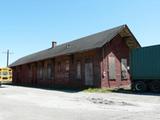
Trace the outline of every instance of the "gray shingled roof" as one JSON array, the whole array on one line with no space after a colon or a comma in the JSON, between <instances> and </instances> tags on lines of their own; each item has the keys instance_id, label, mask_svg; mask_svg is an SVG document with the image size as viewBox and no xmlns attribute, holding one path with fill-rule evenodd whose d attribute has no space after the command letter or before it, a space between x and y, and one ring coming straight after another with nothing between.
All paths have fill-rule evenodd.
<instances>
[{"instance_id":1,"label":"gray shingled roof","mask_svg":"<svg viewBox=\"0 0 160 120\"><path fill-rule=\"evenodd\" d=\"M78 52L83 51L89 50L102 47L103 45L111 40L122 30L126 27L128 27L125 25L123 25L101 32L88 36L82 38L69 42L59 45L54 48L50 48L33 54L23 57L19 59L10 65L9 67L11 67L24 64L33 62L43 60L49 58L51 58L62 55L74 53ZM68 45L68 49L67 47Z\"/></svg>"}]
</instances>

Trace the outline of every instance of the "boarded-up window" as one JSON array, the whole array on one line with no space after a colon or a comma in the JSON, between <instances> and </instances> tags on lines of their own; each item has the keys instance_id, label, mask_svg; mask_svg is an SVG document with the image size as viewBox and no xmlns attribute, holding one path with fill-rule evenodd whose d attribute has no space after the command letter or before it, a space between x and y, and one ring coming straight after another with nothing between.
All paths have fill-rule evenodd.
<instances>
[{"instance_id":1,"label":"boarded-up window","mask_svg":"<svg viewBox=\"0 0 160 120\"><path fill-rule=\"evenodd\" d=\"M108 59L109 63L109 79L112 79L110 80L115 79L116 79L116 75L115 66L115 57L113 56L109 56L109 61Z\"/></svg>"},{"instance_id":2,"label":"boarded-up window","mask_svg":"<svg viewBox=\"0 0 160 120\"><path fill-rule=\"evenodd\" d=\"M47 80L48 79L47 72L47 67L48 66L44 65L43 70L43 77L44 79L42 80Z\"/></svg>"},{"instance_id":3,"label":"boarded-up window","mask_svg":"<svg viewBox=\"0 0 160 120\"><path fill-rule=\"evenodd\" d=\"M43 79L43 66L41 66L39 70L39 78L42 79Z\"/></svg>"},{"instance_id":4,"label":"boarded-up window","mask_svg":"<svg viewBox=\"0 0 160 120\"><path fill-rule=\"evenodd\" d=\"M56 71L61 72L61 62L58 62L57 65L58 67L57 68L58 70Z\"/></svg>"},{"instance_id":5,"label":"boarded-up window","mask_svg":"<svg viewBox=\"0 0 160 120\"><path fill-rule=\"evenodd\" d=\"M42 64L39 64L38 66L37 75L38 80L39 79L43 79L43 68Z\"/></svg>"},{"instance_id":6,"label":"boarded-up window","mask_svg":"<svg viewBox=\"0 0 160 120\"><path fill-rule=\"evenodd\" d=\"M69 71L70 67L69 64L69 60L66 60L65 66L65 70L68 71Z\"/></svg>"},{"instance_id":7,"label":"boarded-up window","mask_svg":"<svg viewBox=\"0 0 160 120\"><path fill-rule=\"evenodd\" d=\"M81 79L81 64L78 60L77 65L77 71L76 69L77 73L77 77L76 75L77 79Z\"/></svg>"},{"instance_id":8,"label":"boarded-up window","mask_svg":"<svg viewBox=\"0 0 160 120\"><path fill-rule=\"evenodd\" d=\"M127 79L127 59L122 58L121 61L121 78L123 79Z\"/></svg>"},{"instance_id":9,"label":"boarded-up window","mask_svg":"<svg viewBox=\"0 0 160 120\"><path fill-rule=\"evenodd\" d=\"M32 72L31 65L28 65L28 75L29 79L32 79Z\"/></svg>"},{"instance_id":10,"label":"boarded-up window","mask_svg":"<svg viewBox=\"0 0 160 120\"><path fill-rule=\"evenodd\" d=\"M52 64L49 64L48 62L47 67L47 77L49 80L53 79L53 68Z\"/></svg>"},{"instance_id":11,"label":"boarded-up window","mask_svg":"<svg viewBox=\"0 0 160 120\"><path fill-rule=\"evenodd\" d=\"M88 62L90 63L85 63L85 85L92 86L93 86L93 66L92 62Z\"/></svg>"}]
</instances>

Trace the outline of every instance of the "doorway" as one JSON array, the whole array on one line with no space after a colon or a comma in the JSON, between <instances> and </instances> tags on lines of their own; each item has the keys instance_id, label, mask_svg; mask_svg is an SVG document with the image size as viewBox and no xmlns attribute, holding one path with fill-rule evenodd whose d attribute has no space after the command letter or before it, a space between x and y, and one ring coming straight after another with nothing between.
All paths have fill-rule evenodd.
<instances>
[{"instance_id":1,"label":"doorway","mask_svg":"<svg viewBox=\"0 0 160 120\"><path fill-rule=\"evenodd\" d=\"M93 63L92 62L88 62L86 63L85 64L85 85L88 86L93 86Z\"/></svg>"}]
</instances>

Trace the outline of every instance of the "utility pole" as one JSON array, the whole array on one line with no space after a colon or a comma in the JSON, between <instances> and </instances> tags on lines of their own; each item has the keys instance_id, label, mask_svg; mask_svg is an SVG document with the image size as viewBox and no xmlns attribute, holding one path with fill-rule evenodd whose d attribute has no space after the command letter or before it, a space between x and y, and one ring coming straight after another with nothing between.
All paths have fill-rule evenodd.
<instances>
[{"instance_id":1,"label":"utility pole","mask_svg":"<svg viewBox=\"0 0 160 120\"><path fill-rule=\"evenodd\" d=\"M7 53L7 68L9 64L9 55L10 53L8 48Z\"/></svg>"},{"instance_id":2,"label":"utility pole","mask_svg":"<svg viewBox=\"0 0 160 120\"><path fill-rule=\"evenodd\" d=\"M5 52L2 53L7 55L7 68L9 66L9 62L10 54L14 54L10 52L9 49Z\"/></svg>"}]
</instances>

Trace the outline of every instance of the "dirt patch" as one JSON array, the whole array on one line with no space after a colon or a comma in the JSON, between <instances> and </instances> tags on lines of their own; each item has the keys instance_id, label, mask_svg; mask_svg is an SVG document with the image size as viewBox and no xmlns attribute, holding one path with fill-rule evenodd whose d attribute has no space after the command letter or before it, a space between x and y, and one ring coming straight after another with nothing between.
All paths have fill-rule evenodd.
<instances>
[{"instance_id":1,"label":"dirt patch","mask_svg":"<svg viewBox=\"0 0 160 120\"><path fill-rule=\"evenodd\" d=\"M126 106L138 106L138 105L131 103L123 101L116 101L110 100L103 98L88 98L87 100L95 104L108 105L113 105Z\"/></svg>"}]
</instances>

